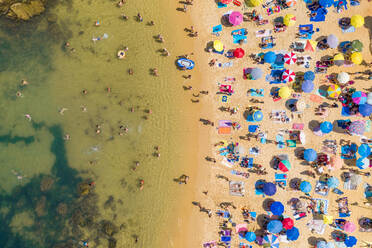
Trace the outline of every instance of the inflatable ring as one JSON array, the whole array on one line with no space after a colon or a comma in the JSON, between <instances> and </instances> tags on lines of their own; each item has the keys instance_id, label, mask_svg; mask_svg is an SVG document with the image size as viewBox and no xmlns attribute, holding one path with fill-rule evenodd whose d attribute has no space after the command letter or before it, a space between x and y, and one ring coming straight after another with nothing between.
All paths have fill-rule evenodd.
<instances>
[{"instance_id":1,"label":"inflatable ring","mask_svg":"<svg viewBox=\"0 0 372 248\"><path fill-rule=\"evenodd\" d=\"M125 51L123 50L119 50L117 54L118 58L120 59L124 59L126 55Z\"/></svg>"}]
</instances>

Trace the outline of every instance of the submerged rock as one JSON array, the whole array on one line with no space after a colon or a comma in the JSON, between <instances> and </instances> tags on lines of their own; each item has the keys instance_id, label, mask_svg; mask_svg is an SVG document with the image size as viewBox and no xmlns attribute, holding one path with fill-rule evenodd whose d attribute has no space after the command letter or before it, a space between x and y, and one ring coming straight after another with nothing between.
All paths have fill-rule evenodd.
<instances>
[{"instance_id":1,"label":"submerged rock","mask_svg":"<svg viewBox=\"0 0 372 248\"><path fill-rule=\"evenodd\" d=\"M40 0L32 0L28 2L22 1L23 2L18 2L15 0L0 0L0 14L2 15L6 15L8 18L20 20L28 20L32 17L38 15L40 15L45 9L44 2Z\"/></svg>"}]
</instances>

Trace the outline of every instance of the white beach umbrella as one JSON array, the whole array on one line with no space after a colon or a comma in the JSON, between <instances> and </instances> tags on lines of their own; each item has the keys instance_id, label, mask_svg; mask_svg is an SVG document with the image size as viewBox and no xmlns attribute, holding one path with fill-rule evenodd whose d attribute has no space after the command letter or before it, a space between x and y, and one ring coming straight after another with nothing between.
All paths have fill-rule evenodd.
<instances>
[{"instance_id":1,"label":"white beach umbrella","mask_svg":"<svg viewBox=\"0 0 372 248\"><path fill-rule=\"evenodd\" d=\"M350 79L350 78L349 74L345 72L342 72L338 74L337 79L340 84L344 84L348 82Z\"/></svg>"}]
</instances>

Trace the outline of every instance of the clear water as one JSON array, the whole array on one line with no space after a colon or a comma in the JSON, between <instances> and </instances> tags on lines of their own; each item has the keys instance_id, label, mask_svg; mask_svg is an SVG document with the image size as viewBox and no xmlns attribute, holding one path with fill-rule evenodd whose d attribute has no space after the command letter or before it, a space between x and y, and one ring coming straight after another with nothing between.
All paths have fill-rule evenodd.
<instances>
[{"instance_id":1,"label":"clear water","mask_svg":"<svg viewBox=\"0 0 372 248\"><path fill-rule=\"evenodd\" d=\"M173 32L166 14L167 3L156 1L149 4L144 0L130 1L119 9L114 1L82 1L72 0L56 4L51 3L46 13L26 24L15 24L6 20L1 20L0 33L0 216L0 247L6 248L39 247L79 247L80 240L88 240L92 247L164 247L157 236L170 218L169 213L174 206L176 190L171 179L181 171L183 145L178 141L186 134L183 130L184 120L178 109L182 101L180 85L175 84L174 56L170 58L162 57L158 50L165 46L155 41L154 36ZM121 60L116 58L117 51L128 46L127 58ZM172 51L176 44L174 40L166 38L167 49ZM144 23L136 22L135 17L139 11L144 16ZM160 77L151 76L150 69L155 67L159 69ZM88 195L84 183L96 182ZM119 136L120 126L128 128L128 132ZM159 146L160 158L154 156L155 146ZM139 183L141 179L145 180L144 190L139 190ZM102 37L105 33L105 39L93 42L93 37ZM125 21L120 17L123 12L130 18ZM21 86L22 79L28 80L29 85ZM155 26L145 25L150 20L155 21ZM128 68L133 68L134 75L128 75ZM135 160L141 163L134 172ZM102 24L98 28L94 25L97 20ZM63 139L67 133L71 140ZM63 47L68 40L70 47ZM31 121L26 118L27 114L31 116ZM19 91L23 96L16 96ZM82 94L83 89L89 93Z\"/></svg>"}]
</instances>

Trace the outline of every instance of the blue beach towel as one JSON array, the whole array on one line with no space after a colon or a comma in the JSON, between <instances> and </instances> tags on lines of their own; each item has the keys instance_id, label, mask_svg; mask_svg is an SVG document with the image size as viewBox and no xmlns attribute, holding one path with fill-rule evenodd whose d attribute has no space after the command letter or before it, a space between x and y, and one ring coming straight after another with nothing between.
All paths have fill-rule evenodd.
<instances>
[{"instance_id":1,"label":"blue beach towel","mask_svg":"<svg viewBox=\"0 0 372 248\"><path fill-rule=\"evenodd\" d=\"M345 106L343 107L342 108L341 115L344 116L350 116L350 108Z\"/></svg>"},{"instance_id":2,"label":"blue beach towel","mask_svg":"<svg viewBox=\"0 0 372 248\"><path fill-rule=\"evenodd\" d=\"M314 17L310 17L310 21L315 22L321 22L325 21L325 17L328 12L325 8L319 8L318 10L310 12L312 13L310 14L316 13L316 16Z\"/></svg>"},{"instance_id":3,"label":"blue beach towel","mask_svg":"<svg viewBox=\"0 0 372 248\"><path fill-rule=\"evenodd\" d=\"M342 32L345 33L350 33L355 32L355 27L353 26L351 26L346 29L342 29Z\"/></svg>"},{"instance_id":4,"label":"blue beach towel","mask_svg":"<svg viewBox=\"0 0 372 248\"><path fill-rule=\"evenodd\" d=\"M214 34L218 34L217 33L222 31L223 28L221 24L216 26L215 25L212 29L212 33Z\"/></svg>"},{"instance_id":5,"label":"blue beach towel","mask_svg":"<svg viewBox=\"0 0 372 248\"><path fill-rule=\"evenodd\" d=\"M248 131L252 133L255 133L259 127L258 125L249 125L248 127Z\"/></svg>"},{"instance_id":6,"label":"blue beach towel","mask_svg":"<svg viewBox=\"0 0 372 248\"><path fill-rule=\"evenodd\" d=\"M220 2L217 3L218 8L222 8L227 7L227 4L224 4Z\"/></svg>"},{"instance_id":7,"label":"blue beach towel","mask_svg":"<svg viewBox=\"0 0 372 248\"><path fill-rule=\"evenodd\" d=\"M285 147L284 138L282 135L278 134L277 136L276 134L276 141L278 142L277 146L280 150L281 149Z\"/></svg>"},{"instance_id":8,"label":"blue beach towel","mask_svg":"<svg viewBox=\"0 0 372 248\"><path fill-rule=\"evenodd\" d=\"M251 89L251 96L254 97L264 97L264 89L258 89L259 91L259 93L256 92L255 89Z\"/></svg>"},{"instance_id":9,"label":"blue beach towel","mask_svg":"<svg viewBox=\"0 0 372 248\"><path fill-rule=\"evenodd\" d=\"M247 41L247 36L243 35L236 35L234 36L233 37L233 42L234 44L238 44L241 40L243 40L245 44Z\"/></svg>"},{"instance_id":10,"label":"blue beach towel","mask_svg":"<svg viewBox=\"0 0 372 248\"><path fill-rule=\"evenodd\" d=\"M275 182L282 182L284 186L287 186L287 174L282 173L278 174L276 172L275 177Z\"/></svg>"},{"instance_id":11,"label":"blue beach towel","mask_svg":"<svg viewBox=\"0 0 372 248\"><path fill-rule=\"evenodd\" d=\"M345 145L341 147L341 158L344 159L354 159L356 158L357 146L356 144L352 144L349 146L350 145ZM353 156L344 156L349 153L349 152L353 153Z\"/></svg>"},{"instance_id":12,"label":"blue beach towel","mask_svg":"<svg viewBox=\"0 0 372 248\"><path fill-rule=\"evenodd\" d=\"M285 82L281 80L282 75L285 70L279 70L273 69L275 70L272 70L269 76L270 78L271 76L271 80L269 80L270 84L276 84L285 83ZM275 76L276 77L280 78L280 80L274 80Z\"/></svg>"}]
</instances>

